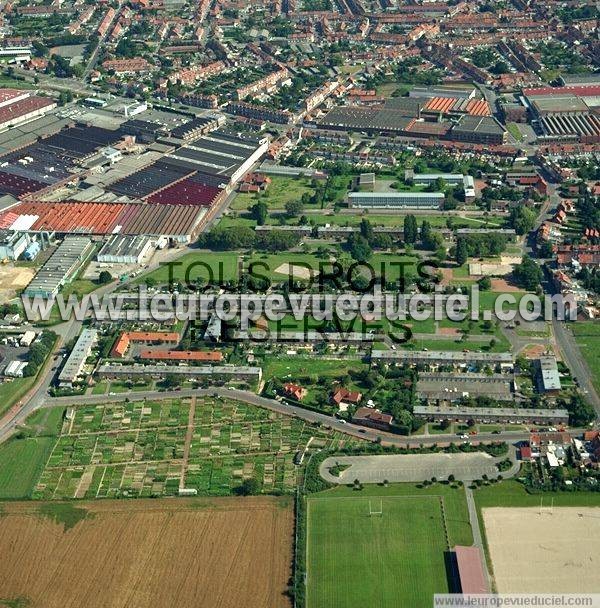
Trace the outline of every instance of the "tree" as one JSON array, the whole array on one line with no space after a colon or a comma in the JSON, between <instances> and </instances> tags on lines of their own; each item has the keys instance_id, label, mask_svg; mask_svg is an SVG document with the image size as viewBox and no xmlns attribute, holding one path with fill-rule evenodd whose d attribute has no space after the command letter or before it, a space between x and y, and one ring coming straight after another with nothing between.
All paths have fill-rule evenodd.
<instances>
[{"instance_id":1,"label":"tree","mask_svg":"<svg viewBox=\"0 0 600 608\"><path fill-rule=\"evenodd\" d=\"M428 241L432 234L431 225L427 220L423 220L421 227L421 231L420 236L422 242L424 243Z\"/></svg>"},{"instance_id":2,"label":"tree","mask_svg":"<svg viewBox=\"0 0 600 608\"><path fill-rule=\"evenodd\" d=\"M268 216L268 207L266 203L259 201L250 208L251 216L257 223L260 226L264 225Z\"/></svg>"},{"instance_id":3,"label":"tree","mask_svg":"<svg viewBox=\"0 0 600 608\"><path fill-rule=\"evenodd\" d=\"M511 227L514 228L517 234L522 235L532 230L535 224L536 219L536 215L535 211L522 205L512 207L508 222Z\"/></svg>"},{"instance_id":4,"label":"tree","mask_svg":"<svg viewBox=\"0 0 600 608\"><path fill-rule=\"evenodd\" d=\"M360 233L369 243L373 239L374 233L371 224L367 218L362 218L360 225Z\"/></svg>"},{"instance_id":5,"label":"tree","mask_svg":"<svg viewBox=\"0 0 600 608\"><path fill-rule=\"evenodd\" d=\"M553 255L553 248L552 243L551 243L547 241L540 245L538 249L538 253L539 257L544 258L551 258Z\"/></svg>"},{"instance_id":6,"label":"tree","mask_svg":"<svg viewBox=\"0 0 600 608\"><path fill-rule=\"evenodd\" d=\"M414 215L407 215L404 220L404 239L405 243L412 245L416 243L418 234L418 231L416 219Z\"/></svg>"},{"instance_id":7,"label":"tree","mask_svg":"<svg viewBox=\"0 0 600 608\"><path fill-rule=\"evenodd\" d=\"M171 389L176 388L181 386L182 382L181 377L175 374L167 374L164 378L161 383L163 388L167 389Z\"/></svg>"},{"instance_id":8,"label":"tree","mask_svg":"<svg viewBox=\"0 0 600 608\"><path fill-rule=\"evenodd\" d=\"M540 284L543 277L543 272L536 262L529 256L524 256L524 257L521 263L515 267L513 274L518 283L525 289L529 291L535 291Z\"/></svg>"},{"instance_id":9,"label":"tree","mask_svg":"<svg viewBox=\"0 0 600 608\"><path fill-rule=\"evenodd\" d=\"M458 238L456 248L456 262L460 267L467 262L468 256L467 244L465 238Z\"/></svg>"},{"instance_id":10,"label":"tree","mask_svg":"<svg viewBox=\"0 0 600 608\"><path fill-rule=\"evenodd\" d=\"M109 283L113 281L113 278L110 272L104 270L99 273L98 282L99 284L104 285Z\"/></svg>"},{"instance_id":11,"label":"tree","mask_svg":"<svg viewBox=\"0 0 600 608\"><path fill-rule=\"evenodd\" d=\"M585 401L581 395L577 394L572 396L568 402L562 402L562 404L569 412L570 424L573 426L582 426L587 425L595 419L595 413L593 408L589 403Z\"/></svg>"},{"instance_id":12,"label":"tree","mask_svg":"<svg viewBox=\"0 0 600 608\"><path fill-rule=\"evenodd\" d=\"M348 248L353 259L360 262L364 262L370 258L372 251L368 241L361 235L353 232L348 239Z\"/></svg>"},{"instance_id":13,"label":"tree","mask_svg":"<svg viewBox=\"0 0 600 608\"><path fill-rule=\"evenodd\" d=\"M285 206L286 214L290 217L295 217L299 216L302 212L304 207L301 200L291 200L286 202Z\"/></svg>"},{"instance_id":14,"label":"tree","mask_svg":"<svg viewBox=\"0 0 600 608\"><path fill-rule=\"evenodd\" d=\"M247 496L256 495L261 493L261 486L259 482L256 478L250 478L244 480L241 485L236 488L236 494L243 496Z\"/></svg>"},{"instance_id":15,"label":"tree","mask_svg":"<svg viewBox=\"0 0 600 608\"><path fill-rule=\"evenodd\" d=\"M491 289L491 281L490 277L486 276L485 276L478 280L478 282L479 288L483 291L487 291Z\"/></svg>"}]
</instances>

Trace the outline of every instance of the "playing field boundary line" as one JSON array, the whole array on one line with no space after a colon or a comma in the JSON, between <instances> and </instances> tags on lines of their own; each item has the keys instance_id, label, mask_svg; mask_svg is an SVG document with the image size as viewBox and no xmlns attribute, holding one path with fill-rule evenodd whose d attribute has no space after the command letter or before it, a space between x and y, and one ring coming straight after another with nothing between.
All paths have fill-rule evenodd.
<instances>
[{"instance_id":1,"label":"playing field boundary line","mask_svg":"<svg viewBox=\"0 0 600 608\"><path fill-rule=\"evenodd\" d=\"M377 498L378 499L394 499L417 498L434 498L443 499L444 497L443 495L433 494L428 494L426 495L408 495L404 496L390 495L364 495L332 497L307 497L307 501L335 500L355 500L360 498L369 499Z\"/></svg>"}]
</instances>

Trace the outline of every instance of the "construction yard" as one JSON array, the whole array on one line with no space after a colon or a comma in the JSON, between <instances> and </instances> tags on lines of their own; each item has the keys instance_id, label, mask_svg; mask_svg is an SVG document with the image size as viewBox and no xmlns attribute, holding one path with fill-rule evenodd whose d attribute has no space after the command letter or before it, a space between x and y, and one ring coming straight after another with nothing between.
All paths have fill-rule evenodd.
<instances>
[{"instance_id":1,"label":"construction yard","mask_svg":"<svg viewBox=\"0 0 600 608\"><path fill-rule=\"evenodd\" d=\"M159 608L187 608L192 605L228 608L287 608L291 604L286 592L292 565L293 516L292 500L288 497L255 497L230 499L201 499L79 502L76 507L69 503L4 503L0 520L0 605L34 608L63 608L67 606Z\"/></svg>"},{"instance_id":2,"label":"construction yard","mask_svg":"<svg viewBox=\"0 0 600 608\"><path fill-rule=\"evenodd\" d=\"M26 266L17 266L10 264L0 264L0 304L6 303L14 298L18 292L25 288L29 283L35 274L35 268Z\"/></svg>"}]
</instances>

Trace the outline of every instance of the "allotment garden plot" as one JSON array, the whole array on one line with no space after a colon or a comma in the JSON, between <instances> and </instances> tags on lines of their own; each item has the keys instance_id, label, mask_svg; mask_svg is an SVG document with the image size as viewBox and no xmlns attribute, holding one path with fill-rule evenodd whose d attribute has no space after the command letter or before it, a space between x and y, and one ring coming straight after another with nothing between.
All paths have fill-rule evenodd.
<instances>
[{"instance_id":1,"label":"allotment garden plot","mask_svg":"<svg viewBox=\"0 0 600 608\"><path fill-rule=\"evenodd\" d=\"M123 496L143 497L177 495L182 488L195 489L201 495L228 495L245 479L255 478L265 491L292 492L296 482L296 468L293 462L294 454L305 447L312 436L316 445L340 445L340 436L313 427L302 421L238 402L211 398L199 399L186 399L87 406L69 410L60 434L32 496L39 499L116 497Z\"/></svg>"}]
</instances>

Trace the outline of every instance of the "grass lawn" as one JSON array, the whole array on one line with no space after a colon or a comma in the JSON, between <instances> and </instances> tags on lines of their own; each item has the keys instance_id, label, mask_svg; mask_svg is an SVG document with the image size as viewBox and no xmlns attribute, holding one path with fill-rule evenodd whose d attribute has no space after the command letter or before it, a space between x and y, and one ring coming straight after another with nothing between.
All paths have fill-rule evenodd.
<instances>
[{"instance_id":1,"label":"grass lawn","mask_svg":"<svg viewBox=\"0 0 600 608\"><path fill-rule=\"evenodd\" d=\"M446 539L441 501L444 501L450 545L473 543L463 490L439 484L423 490L411 484L396 484L388 487L368 486L358 492L344 486L314 495L307 500L308 518L307 567L307 608L326 606L430 607L433 593L447 593L449 588L445 563ZM369 499L373 510L383 508L382 516L369 516Z\"/></svg>"},{"instance_id":2,"label":"grass lawn","mask_svg":"<svg viewBox=\"0 0 600 608\"><path fill-rule=\"evenodd\" d=\"M510 346L506 339L501 339L496 336L490 336L490 341L492 337L497 341L493 348L490 347L488 342L478 342L466 340L467 341L458 341L451 339L445 340L417 339L402 346L405 348L418 349L422 349L426 348L431 351L457 351L468 350L472 352L476 352L480 351L487 352L509 352Z\"/></svg>"},{"instance_id":3,"label":"grass lawn","mask_svg":"<svg viewBox=\"0 0 600 608\"><path fill-rule=\"evenodd\" d=\"M521 483L515 480L506 480L500 483L479 488L474 493L475 499L478 509L489 507L540 507L540 498L544 498L544 504L550 505L550 498L554 498L554 506L600 506L600 493L594 492L548 492L529 494Z\"/></svg>"},{"instance_id":4,"label":"grass lawn","mask_svg":"<svg viewBox=\"0 0 600 608\"><path fill-rule=\"evenodd\" d=\"M7 411L20 399L26 394L33 385L35 383L36 377L16 378L11 381L0 384L0 417Z\"/></svg>"},{"instance_id":5,"label":"grass lawn","mask_svg":"<svg viewBox=\"0 0 600 608\"><path fill-rule=\"evenodd\" d=\"M32 83L25 82L5 75L0 75L0 89L4 88L27 89L35 89L36 85Z\"/></svg>"},{"instance_id":6,"label":"grass lawn","mask_svg":"<svg viewBox=\"0 0 600 608\"><path fill-rule=\"evenodd\" d=\"M56 441L54 437L37 437L24 439L12 439L0 446L0 499L25 498L29 497L40 475Z\"/></svg>"},{"instance_id":7,"label":"grass lawn","mask_svg":"<svg viewBox=\"0 0 600 608\"><path fill-rule=\"evenodd\" d=\"M284 209L286 203L292 200L299 200L304 193L312 194L313 190L310 185L310 179L306 178L297 178L282 176L269 176L272 182L265 193L257 195L253 193L241 193L237 195L231 204L231 209L236 210L247 210L259 201L265 202L270 209ZM309 210L311 205L306 206Z\"/></svg>"},{"instance_id":8,"label":"grass lawn","mask_svg":"<svg viewBox=\"0 0 600 608\"><path fill-rule=\"evenodd\" d=\"M367 365L357 361L329 360L324 358L295 356L280 356L266 356L263 365L263 375L266 381L272 377L283 378L292 373L294 377L303 376L316 375L323 377L338 378L347 374L349 369L356 370L366 369Z\"/></svg>"},{"instance_id":9,"label":"grass lawn","mask_svg":"<svg viewBox=\"0 0 600 608\"><path fill-rule=\"evenodd\" d=\"M568 326L572 331L578 345L592 373L592 381L597 391L600 391L600 359L597 355L600 350L600 324L593 321L587 321L583 322L576 322Z\"/></svg>"},{"instance_id":10,"label":"grass lawn","mask_svg":"<svg viewBox=\"0 0 600 608\"><path fill-rule=\"evenodd\" d=\"M517 142L519 142L523 140L523 136L517 124L513 122L510 122L506 124L507 128L507 129Z\"/></svg>"},{"instance_id":11,"label":"grass lawn","mask_svg":"<svg viewBox=\"0 0 600 608\"><path fill-rule=\"evenodd\" d=\"M213 282L218 284L232 280L236 280L238 275L238 253L214 252L199 251L187 254L175 261L172 272L174 281L185 281L187 272L189 281L193 282L200 277L209 280L209 270L202 265L192 266L199 263L207 264L213 274ZM169 280L170 269L168 263L148 274L142 276L135 282L144 283L149 277L159 284L167 284Z\"/></svg>"}]
</instances>

